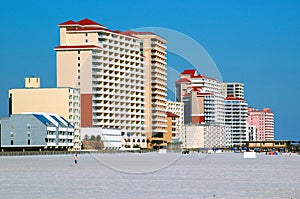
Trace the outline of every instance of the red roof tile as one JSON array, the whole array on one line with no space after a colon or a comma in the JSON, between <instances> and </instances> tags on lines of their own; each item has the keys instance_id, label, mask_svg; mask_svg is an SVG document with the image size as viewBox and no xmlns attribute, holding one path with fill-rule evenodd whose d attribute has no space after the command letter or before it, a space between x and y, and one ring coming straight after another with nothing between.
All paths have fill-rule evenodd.
<instances>
[{"instance_id":1,"label":"red roof tile","mask_svg":"<svg viewBox=\"0 0 300 199\"><path fill-rule=\"evenodd\" d=\"M71 20L64 22L60 24L59 25L59 26L70 25L77 25L79 24L73 21L74 20Z\"/></svg>"},{"instance_id":2,"label":"red roof tile","mask_svg":"<svg viewBox=\"0 0 300 199\"><path fill-rule=\"evenodd\" d=\"M103 26L103 25L93 21L87 18L82 20L81 20L77 22L77 24L85 26L83 25L92 25Z\"/></svg>"},{"instance_id":3,"label":"red roof tile","mask_svg":"<svg viewBox=\"0 0 300 199\"><path fill-rule=\"evenodd\" d=\"M179 80L175 82L177 83L188 82L192 82L190 80L186 78L181 78L183 79L179 79Z\"/></svg>"},{"instance_id":4,"label":"red roof tile","mask_svg":"<svg viewBox=\"0 0 300 199\"><path fill-rule=\"evenodd\" d=\"M180 74L188 75L186 74L195 75L196 71L197 70L192 69L194 70L185 70Z\"/></svg>"}]
</instances>

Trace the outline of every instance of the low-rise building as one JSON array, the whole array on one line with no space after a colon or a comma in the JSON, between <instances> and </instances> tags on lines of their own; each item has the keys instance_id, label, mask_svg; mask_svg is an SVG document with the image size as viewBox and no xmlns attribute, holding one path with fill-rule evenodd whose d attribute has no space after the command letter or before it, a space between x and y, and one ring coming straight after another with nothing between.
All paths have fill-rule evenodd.
<instances>
[{"instance_id":1,"label":"low-rise building","mask_svg":"<svg viewBox=\"0 0 300 199\"><path fill-rule=\"evenodd\" d=\"M260 151L274 151L287 152L291 144L291 141L283 140L271 140L269 141L247 141L246 143L246 147L251 150Z\"/></svg>"},{"instance_id":2,"label":"low-rise building","mask_svg":"<svg viewBox=\"0 0 300 199\"><path fill-rule=\"evenodd\" d=\"M73 125L75 129L74 136L74 150L81 150L80 137L80 92L78 88L61 87L59 88L40 88L40 78L34 77L25 78L25 88L17 88L9 90L9 115L14 114L20 114L28 112L39 112L54 113L66 119Z\"/></svg>"},{"instance_id":3,"label":"low-rise building","mask_svg":"<svg viewBox=\"0 0 300 199\"><path fill-rule=\"evenodd\" d=\"M147 148L147 143L148 143L146 135L143 135L135 133L126 132L122 132L122 145L121 149L130 149L128 150L135 148L140 148L144 149Z\"/></svg>"},{"instance_id":4,"label":"low-rise building","mask_svg":"<svg viewBox=\"0 0 300 199\"><path fill-rule=\"evenodd\" d=\"M185 140L183 144L183 148L191 149L208 148L206 149L219 148L227 148L231 146L232 142L231 133L232 135L231 128L231 127L227 125L209 124L210 125L202 124L198 124L196 125L186 125L185 136Z\"/></svg>"},{"instance_id":5,"label":"low-rise building","mask_svg":"<svg viewBox=\"0 0 300 199\"><path fill-rule=\"evenodd\" d=\"M3 118L0 120L1 150L33 150L64 149L68 149L73 148L74 144L74 126L64 118L57 115L58 114L38 113L28 113L24 114L14 114L7 118Z\"/></svg>"},{"instance_id":6,"label":"low-rise building","mask_svg":"<svg viewBox=\"0 0 300 199\"><path fill-rule=\"evenodd\" d=\"M95 136L95 137L100 136L100 138L103 143L104 149L110 149L117 150L121 148L122 146L122 134L121 130L117 129L106 129L99 127L83 127L85 128L81 128L81 135L82 141L86 136L90 137Z\"/></svg>"}]
</instances>

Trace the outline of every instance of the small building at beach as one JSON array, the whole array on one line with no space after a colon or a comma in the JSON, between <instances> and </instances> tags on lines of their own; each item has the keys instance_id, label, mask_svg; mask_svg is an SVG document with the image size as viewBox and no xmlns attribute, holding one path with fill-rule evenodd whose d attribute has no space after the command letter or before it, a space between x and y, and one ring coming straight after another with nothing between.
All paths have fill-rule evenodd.
<instances>
[{"instance_id":1,"label":"small building at beach","mask_svg":"<svg viewBox=\"0 0 300 199\"><path fill-rule=\"evenodd\" d=\"M2 151L10 150L55 150L53 149L66 150L74 147L74 126L69 122L62 117L55 114L43 113L24 113L22 114L12 114L9 118L0 118L0 144Z\"/></svg>"}]
</instances>

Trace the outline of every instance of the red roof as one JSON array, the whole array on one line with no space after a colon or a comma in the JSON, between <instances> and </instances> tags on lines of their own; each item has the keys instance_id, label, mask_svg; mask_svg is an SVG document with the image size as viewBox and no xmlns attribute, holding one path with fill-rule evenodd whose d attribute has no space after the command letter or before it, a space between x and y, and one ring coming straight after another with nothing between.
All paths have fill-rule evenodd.
<instances>
[{"instance_id":1,"label":"red roof","mask_svg":"<svg viewBox=\"0 0 300 199\"><path fill-rule=\"evenodd\" d=\"M170 112L166 112L167 117L179 117L179 116L175 114Z\"/></svg>"},{"instance_id":2,"label":"red roof","mask_svg":"<svg viewBox=\"0 0 300 199\"><path fill-rule=\"evenodd\" d=\"M84 25L82 26L87 25L91 25L104 26L87 18L82 20L81 20L77 22L79 25Z\"/></svg>"},{"instance_id":3,"label":"red roof","mask_svg":"<svg viewBox=\"0 0 300 199\"><path fill-rule=\"evenodd\" d=\"M179 80L175 82L177 83L188 82L192 82L190 80L186 78L181 78L183 79L179 79Z\"/></svg>"},{"instance_id":4,"label":"red roof","mask_svg":"<svg viewBox=\"0 0 300 199\"><path fill-rule=\"evenodd\" d=\"M88 49L97 48L101 48L100 46L92 45L75 45L71 46L59 46L55 47L55 51L57 48L57 50L62 49L83 49L81 48Z\"/></svg>"},{"instance_id":5,"label":"red roof","mask_svg":"<svg viewBox=\"0 0 300 199\"><path fill-rule=\"evenodd\" d=\"M73 21L74 20L71 20L64 22L60 24L59 25L59 26L66 25L75 25L79 24Z\"/></svg>"},{"instance_id":6,"label":"red roof","mask_svg":"<svg viewBox=\"0 0 300 199\"><path fill-rule=\"evenodd\" d=\"M95 26L103 26L103 25L98 23L86 18L86 19L81 20L77 22L76 22L72 20L67 21L60 24L58 25L61 26L72 25L77 26L75 25L80 26L92 25Z\"/></svg>"},{"instance_id":7,"label":"red roof","mask_svg":"<svg viewBox=\"0 0 300 199\"><path fill-rule=\"evenodd\" d=\"M195 75L196 71L197 70L192 69L194 70L184 70L181 74L185 75L189 74L190 75Z\"/></svg>"}]
</instances>

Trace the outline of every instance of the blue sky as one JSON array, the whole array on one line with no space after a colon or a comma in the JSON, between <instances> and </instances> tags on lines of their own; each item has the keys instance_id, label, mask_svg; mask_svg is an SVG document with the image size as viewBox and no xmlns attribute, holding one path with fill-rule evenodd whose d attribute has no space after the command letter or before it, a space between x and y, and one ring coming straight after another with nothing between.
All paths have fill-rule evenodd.
<instances>
[{"instance_id":1,"label":"blue sky","mask_svg":"<svg viewBox=\"0 0 300 199\"><path fill-rule=\"evenodd\" d=\"M300 131L297 125L299 118L300 80L300 1L256 0L247 1L227 0L204 0L184 1L180 0L166 1L100 1L96 0L90 1L64 0L60 1L3 1L0 8L1 26L0 38L1 46L1 55L0 116L8 116L8 89L24 87L24 76L40 76L42 87L55 87L56 83L55 53L53 48L59 44L59 30L57 24L71 19L76 20L88 18L105 25L110 29L124 30L142 27L160 27L172 29L190 36L202 45L213 59L221 73L224 81L237 81L245 84L245 97L249 105L259 109L269 106L275 115L275 139L285 139L300 140ZM180 71L190 66L184 66L186 62L170 57L167 63Z\"/></svg>"}]
</instances>

